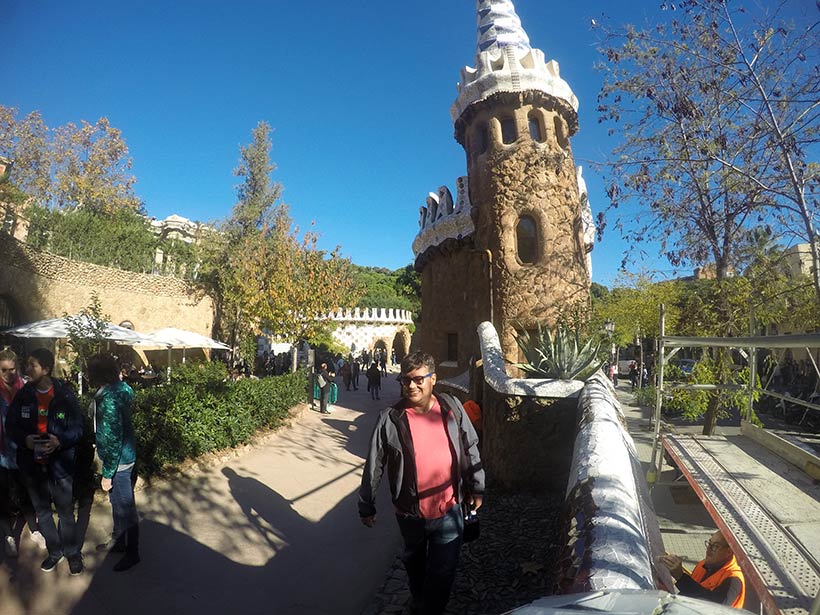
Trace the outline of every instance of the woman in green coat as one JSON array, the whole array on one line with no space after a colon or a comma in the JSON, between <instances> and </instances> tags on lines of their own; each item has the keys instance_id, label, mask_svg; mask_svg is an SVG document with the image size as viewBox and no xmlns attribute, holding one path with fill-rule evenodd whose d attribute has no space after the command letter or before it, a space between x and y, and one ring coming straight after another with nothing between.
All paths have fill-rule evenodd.
<instances>
[{"instance_id":1,"label":"woman in green coat","mask_svg":"<svg viewBox=\"0 0 820 615\"><path fill-rule=\"evenodd\" d=\"M139 562L139 531L137 510L135 504L132 474L136 459L136 445L132 417L134 393L129 385L119 379L120 370L115 358L109 354L96 354L88 360L89 378L93 386L99 387L95 395L96 437L97 454L102 463L101 488L109 494L113 517L113 532L111 540L97 547L98 551L110 551L125 552L124 557L113 567L116 573L128 570Z\"/></svg>"}]
</instances>

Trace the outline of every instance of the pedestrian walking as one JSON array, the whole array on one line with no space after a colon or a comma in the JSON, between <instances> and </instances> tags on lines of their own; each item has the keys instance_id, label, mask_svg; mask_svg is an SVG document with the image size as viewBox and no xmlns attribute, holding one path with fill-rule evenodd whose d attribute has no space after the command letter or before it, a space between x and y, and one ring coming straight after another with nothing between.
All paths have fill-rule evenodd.
<instances>
[{"instance_id":1,"label":"pedestrian walking","mask_svg":"<svg viewBox=\"0 0 820 615\"><path fill-rule=\"evenodd\" d=\"M352 369L348 361L344 361L341 368L340 373L342 377L343 383L347 391L351 390L350 389L352 376Z\"/></svg>"},{"instance_id":2,"label":"pedestrian walking","mask_svg":"<svg viewBox=\"0 0 820 615\"><path fill-rule=\"evenodd\" d=\"M366 373L368 384L368 389L371 393L371 399L376 400L380 399L381 377L381 373L375 360L368 369Z\"/></svg>"},{"instance_id":3,"label":"pedestrian walking","mask_svg":"<svg viewBox=\"0 0 820 615\"><path fill-rule=\"evenodd\" d=\"M408 575L413 611L425 615L439 615L445 611L455 577L464 528L463 504L476 511L483 504L484 476L478 449L478 437L460 402L450 395L433 395L436 378L434 360L429 354L414 352L402 359L400 378L402 397L399 402L381 412L373 432L359 492L359 516L365 526L372 527L376 522L375 494L386 467L397 520L404 543L403 561Z\"/></svg>"},{"instance_id":4,"label":"pedestrian walking","mask_svg":"<svg viewBox=\"0 0 820 615\"><path fill-rule=\"evenodd\" d=\"M358 390L358 386L360 374L360 370L361 371L358 359L354 359L351 364L351 382L354 390Z\"/></svg>"},{"instance_id":5,"label":"pedestrian walking","mask_svg":"<svg viewBox=\"0 0 820 615\"><path fill-rule=\"evenodd\" d=\"M27 359L26 370L29 380L13 399L7 419L7 428L18 449L17 462L34 508L39 529L45 538L49 556L41 563L41 570L51 572L65 556L68 561L70 573L75 576L83 571L83 562L74 513L73 486L76 447L82 439L83 429L81 410L73 390L52 376L54 356L49 350L41 348L33 351ZM52 514L52 504L56 508L59 519L59 530Z\"/></svg>"},{"instance_id":6,"label":"pedestrian walking","mask_svg":"<svg viewBox=\"0 0 820 615\"><path fill-rule=\"evenodd\" d=\"M320 390L320 413L325 414L330 414L328 407L328 399L330 392L331 379L335 377L335 373L329 371L327 363L321 363L319 372L317 375L317 380Z\"/></svg>"},{"instance_id":7,"label":"pedestrian walking","mask_svg":"<svg viewBox=\"0 0 820 615\"><path fill-rule=\"evenodd\" d=\"M124 572L140 562L138 513L135 502L132 475L136 460L136 442L132 418L134 393L130 386L119 379L117 363L111 354L96 354L88 360L88 372L91 385L98 388L94 397L96 424L96 438L97 452L102 464L101 489L108 493L112 508L113 524L112 536L107 542L97 546L97 551L124 552L124 556L113 567L114 572Z\"/></svg>"}]
</instances>

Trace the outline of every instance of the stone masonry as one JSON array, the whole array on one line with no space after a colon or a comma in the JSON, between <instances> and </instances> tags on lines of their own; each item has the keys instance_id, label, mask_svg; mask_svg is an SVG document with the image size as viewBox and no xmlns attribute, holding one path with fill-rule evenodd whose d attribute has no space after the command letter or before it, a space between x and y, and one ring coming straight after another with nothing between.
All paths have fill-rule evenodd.
<instances>
[{"instance_id":1,"label":"stone masonry","mask_svg":"<svg viewBox=\"0 0 820 615\"><path fill-rule=\"evenodd\" d=\"M17 324L76 313L90 304L92 293L98 293L104 313L109 315L114 323L129 320L137 331L151 331L171 326L210 336L213 322L213 304L208 296L194 293L188 283L178 278L137 273L71 260L40 251L7 235L0 234L0 259L5 264L0 270L0 297L8 306Z\"/></svg>"}]
</instances>

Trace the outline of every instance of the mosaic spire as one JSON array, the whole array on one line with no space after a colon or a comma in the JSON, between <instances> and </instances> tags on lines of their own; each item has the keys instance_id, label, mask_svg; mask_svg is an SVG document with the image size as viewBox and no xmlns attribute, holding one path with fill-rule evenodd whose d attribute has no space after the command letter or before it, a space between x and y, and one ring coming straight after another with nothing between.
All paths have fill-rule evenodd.
<instances>
[{"instance_id":1,"label":"mosaic spire","mask_svg":"<svg viewBox=\"0 0 820 615\"><path fill-rule=\"evenodd\" d=\"M482 101L499 92L514 92L539 91L567 103L577 115L578 101L568 84L560 76L558 63L553 60L547 62L542 51L531 47L529 39L516 12L512 0L476 0L478 31L478 47L475 59L475 66L462 69L457 98L451 108L451 116L455 122L471 105Z\"/></svg>"},{"instance_id":2,"label":"mosaic spire","mask_svg":"<svg viewBox=\"0 0 820 615\"><path fill-rule=\"evenodd\" d=\"M478 28L478 53L506 47L515 47L525 49L531 48L529 38L522 26L520 19L511 0L477 0Z\"/></svg>"}]
</instances>

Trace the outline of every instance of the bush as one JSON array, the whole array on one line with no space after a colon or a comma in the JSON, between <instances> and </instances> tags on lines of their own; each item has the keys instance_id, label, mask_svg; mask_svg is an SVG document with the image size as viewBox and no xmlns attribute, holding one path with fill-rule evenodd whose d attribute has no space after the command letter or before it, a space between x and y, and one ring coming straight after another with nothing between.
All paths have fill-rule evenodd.
<instances>
[{"instance_id":1,"label":"bush","mask_svg":"<svg viewBox=\"0 0 820 615\"><path fill-rule=\"evenodd\" d=\"M133 417L137 441L138 473L143 476L152 476L180 462L203 454L244 444L260 429L274 428L282 424L290 408L305 399L306 374L301 372L270 378L229 381L224 366L215 363L175 368L172 372L172 381L169 385L137 391Z\"/></svg>"}]
</instances>

